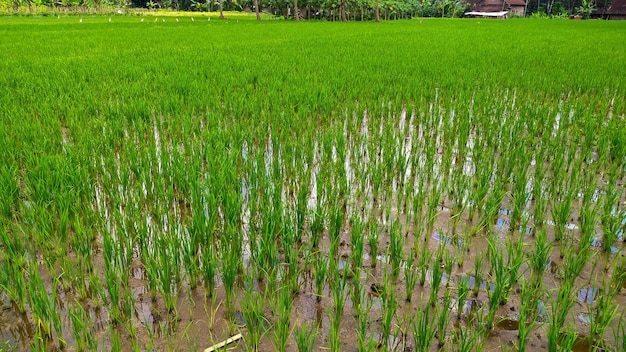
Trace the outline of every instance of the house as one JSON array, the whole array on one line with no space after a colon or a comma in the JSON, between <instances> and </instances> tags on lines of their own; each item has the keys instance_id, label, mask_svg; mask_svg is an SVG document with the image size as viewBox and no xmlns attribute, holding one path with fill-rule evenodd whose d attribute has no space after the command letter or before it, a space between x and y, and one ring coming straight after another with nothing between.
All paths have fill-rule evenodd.
<instances>
[{"instance_id":1,"label":"house","mask_svg":"<svg viewBox=\"0 0 626 352\"><path fill-rule=\"evenodd\" d=\"M472 3L471 11L465 14L466 16L479 17L488 17L505 18L511 16L525 16L526 2L523 0L470 0L471 5ZM506 12L506 15L501 13Z\"/></svg>"},{"instance_id":2,"label":"house","mask_svg":"<svg viewBox=\"0 0 626 352\"><path fill-rule=\"evenodd\" d=\"M597 10L592 14L592 18L600 18L612 20L626 20L626 0L613 0L608 8L600 9Z\"/></svg>"}]
</instances>

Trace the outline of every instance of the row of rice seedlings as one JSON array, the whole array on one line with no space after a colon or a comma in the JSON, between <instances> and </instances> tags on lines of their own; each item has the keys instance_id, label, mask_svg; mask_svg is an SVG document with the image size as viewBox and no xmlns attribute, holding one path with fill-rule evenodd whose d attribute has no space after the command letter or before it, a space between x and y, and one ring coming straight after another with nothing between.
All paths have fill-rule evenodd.
<instances>
[{"instance_id":1,"label":"row of rice seedlings","mask_svg":"<svg viewBox=\"0 0 626 352\"><path fill-rule=\"evenodd\" d=\"M149 262L151 257L158 257L153 263L145 266L153 268L146 271L152 272L149 276L155 277L155 291L164 296L167 309L173 312L181 280L181 275L178 251L179 246L183 232L176 226L159 219L168 219L169 209L174 197L170 188L166 190L161 181L154 182L153 178L173 178L173 171L172 156L169 161L163 157L163 146L157 148L157 141L162 137L155 137L155 141L148 154L140 157L149 160L144 162L150 171L141 176L148 182L143 196L154 200L150 204L155 215L154 220L160 222L156 225L159 231L164 230L168 235L155 239L146 241L139 235L139 241L143 243L149 243L153 241L155 249L142 251L143 260ZM241 247L232 243L241 243L239 232L242 208L238 192L231 192L223 195L218 204L213 205L217 209L220 224L219 228L224 231L224 238L219 240L219 258L214 261L209 254L208 265L201 266L210 272L215 263L221 263L221 277L226 286L228 310L232 310L231 298L236 294L235 281L241 267ZM110 236L107 231L103 232L103 241L105 262L110 264L105 271L106 281L110 283L121 281L123 288L128 286L129 265L131 260L134 246L132 237L124 237L113 234L126 227L122 219L122 212L116 210L118 204L126 203L124 198L133 199L123 192L118 196L114 185L105 190L108 204L103 210L106 226L112 227ZM292 211L288 207L279 205L284 198L282 183L278 183L273 192L271 204L278 205L270 216L268 229L266 233L265 250L260 250L261 253L269 253L269 258L266 262L268 271L274 271L277 259L276 242L274 235L277 230L282 234L284 252L288 265L294 265L289 270L292 282L297 282L297 261L299 254L291 252L292 244L290 237L284 234L291 231L288 226L279 225L286 222L288 217L285 213ZM382 204L387 204L393 196L386 192L380 194L382 185L397 177L393 176L400 170L409 169L409 164L396 168L397 163L403 159L401 153L396 153L397 143L396 135L381 133L382 142L379 154L383 156L390 155L384 162L379 159L374 159L374 167L380 168L379 180L374 182L374 189L378 189L373 199L378 201ZM331 266L338 255L338 245L344 226L344 204L337 202L332 202L328 212L331 221L329 229ZM336 195L339 200L347 197L348 173L343 166L346 156L341 152L342 148L334 148L339 151L335 168L329 168L331 174L337 172L342 180L337 188L330 187L327 181L321 188L325 189L331 199ZM394 228L392 220L389 233L392 238L388 256L392 264L391 279L399 275L403 258L402 247L402 238L398 227ZM489 195L485 213L489 214L485 222L486 228L492 223L504 198L505 192L496 190L503 189L504 182L509 176L497 178ZM439 212L440 200L447 192L448 185L432 187L428 198L427 221L425 237L431 232ZM374 267L376 262L379 231L378 224L372 222L369 226L369 240L371 256ZM117 310L122 296L120 290L109 285L109 295L112 302L111 310L115 320L119 320ZM276 157L272 170L274 179L284 179L284 175L291 167L286 164L281 165L280 158ZM106 182L115 185L120 185L122 189L131 189L117 180L130 180L129 173L120 169L119 174L114 177L110 173L102 172L112 179ZM507 280L504 274L495 276L503 285L496 284L496 287L501 286L505 293L502 297L506 297L506 292L515 281L516 273L512 270ZM459 204L454 206L453 227L463 213L462 190L452 199ZM219 185L237 183L238 178L233 175L218 175L214 181L216 189ZM195 286L192 278L197 269L197 264L187 258L184 264L191 286ZM450 169L453 158L451 153L447 148L441 159L441 169ZM433 269L433 287L438 288L444 272L440 269ZM445 262L444 267L450 279L451 266L448 262L453 256L441 254L438 259ZM510 253L509 262L515 264L513 268L517 267L520 258L518 248ZM189 242L181 247L191 254L198 251L193 249L200 247ZM114 169L120 162L118 156L105 160ZM48 266L51 271L56 270L55 261L51 260ZM452 126L448 119L443 118L441 122L443 126ZM526 199L525 190L515 191L522 195L519 199ZM427 173L430 178L437 179L435 171ZM68 221L63 219L60 223L60 229L67 228L62 223ZM383 218L391 212L387 210L381 212ZM444 139L453 134L444 131ZM500 170L504 170L511 167L505 164ZM378 140L374 138L370 145L375 145ZM519 203L518 208L518 214L523 205ZM433 162L432 168L436 169L437 163ZM435 160L434 151L432 156L427 158ZM317 235L321 235L323 230L318 230ZM398 206L396 211L401 211L402 207ZM584 247L589 242L587 236ZM182 220L174 218L175 223ZM60 242L65 241L62 234ZM509 171L500 171L506 175ZM283 146L277 150L284 151ZM62 229L61 234L68 232ZM522 173L521 180L526 177ZM560 220L560 226L565 222ZM455 177L459 180L458 172ZM576 268L573 273L580 271ZM211 249L205 251L210 254ZM381 121L381 130L384 125ZM436 296L437 289L433 290ZM333 154L329 152L326 157ZM213 281L207 277L208 282ZM205 252L203 247L201 253Z\"/></svg>"}]
</instances>

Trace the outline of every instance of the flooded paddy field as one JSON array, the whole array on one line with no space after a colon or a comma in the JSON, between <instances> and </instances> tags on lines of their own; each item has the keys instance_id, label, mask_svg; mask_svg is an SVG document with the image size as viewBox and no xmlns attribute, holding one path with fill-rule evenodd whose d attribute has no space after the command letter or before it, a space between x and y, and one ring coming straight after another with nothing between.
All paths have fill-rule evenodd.
<instances>
[{"instance_id":1,"label":"flooded paddy field","mask_svg":"<svg viewBox=\"0 0 626 352\"><path fill-rule=\"evenodd\" d=\"M588 55L568 47L553 46L560 58L548 80L542 67L529 67L523 74L508 67L519 52L536 55L537 42L524 35L517 53L499 54L476 70L468 63L462 80L447 66L428 65L425 60L451 63L461 54L492 52L486 35L506 22L413 21L376 27L371 24L355 24L370 37L348 36L343 24L318 23L321 28L298 28L289 23L147 23L125 17L118 28L104 19L75 23L70 19L27 19L0 26L10 36L24 36L32 42L1 43L15 54L3 54L1 93L0 174L0 351L102 350L136 351L204 350L228 340L215 350L304 351L540 351L620 351L626 347L624 308L626 301L626 123L623 73L587 81L559 74ZM68 31L81 39L75 45L47 40L44 28ZM13 57L38 43L43 47L34 69ZM483 36L477 49L457 37L470 27ZM566 39L573 24L538 23ZM609 24L584 22L578 30L595 33ZM579 69L595 78L609 71L602 65ZM482 75L492 67L509 74L501 81ZM600 53L612 68L626 65L608 53ZM536 31L522 22L510 21L509 30ZM445 54L440 44L456 43L458 52ZM361 67L387 68L393 79ZM290 75L298 58L304 71L297 78ZM338 62L326 75L314 68ZM263 38L249 39L251 30L265 30ZM54 64L72 58L77 62L62 69ZM292 45L305 42L300 51L284 47L282 40ZM394 53L391 59L377 49L385 45ZM304 57L313 46L325 54ZM203 42L196 38L211 33L215 41ZM589 33L580 40L597 40Z\"/></svg>"}]
</instances>

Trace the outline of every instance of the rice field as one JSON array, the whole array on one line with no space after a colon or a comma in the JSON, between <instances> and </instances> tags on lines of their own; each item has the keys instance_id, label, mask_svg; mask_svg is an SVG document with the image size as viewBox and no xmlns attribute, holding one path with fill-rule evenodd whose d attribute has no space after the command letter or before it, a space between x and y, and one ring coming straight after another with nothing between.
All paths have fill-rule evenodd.
<instances>
[{"instance_id":1,"label":"rice field","mask_svg":"<svg viewBox=\"0 0 626 352\"><path fill-rule=\"evenodd\" d=\"M375 23L349 23L225 20L202 16L112 16L0 18L0 351L146 351L203 350L282 351L626 351L626 191L626 23L601 21L424 19Z\"/></svg>"}]
</instances>

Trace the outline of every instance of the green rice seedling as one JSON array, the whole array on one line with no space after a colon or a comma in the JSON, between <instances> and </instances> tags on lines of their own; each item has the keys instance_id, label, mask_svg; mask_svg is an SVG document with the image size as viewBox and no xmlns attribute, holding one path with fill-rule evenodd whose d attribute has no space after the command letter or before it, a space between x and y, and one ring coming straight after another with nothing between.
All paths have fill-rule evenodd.
<instances>
[{"instance_id":1,"label":"green rice seedling","mask_svg":"<svg viewBox=\"0 0 626 352\"><path fill-rule=\"evenodd\" d=\"M503 251L495 244L495 237L491 234L488 241L489 257L491 264L490 273L495 282L495 289L493 290L489 300L490 304L505 304L508 300L509 291L512 284L510 278L511 268L507 267L508 262L505 262ZM511 242L507 242L507 258L512 257L512 253L508 251L514 249L508 244ZM490 313L495 311L498 307L490 308ZM491 300L498 298L497 302ZM509 259L506 261L513 261L513 259Z\"/></svg>"},{"instance_id":2,"label":"green rice seedling","mask_svg":"<svg viewBox=\"0 0 626 352\"><path fill-rule=\"evenodd\" d=\"M135 298L134 293L130 290L126 290L123 295L124 295L123 299L121 303L122 307L121 311L125 320L131 327L126 329L132 331L130 332L135 332L136 329L132 323L132 317L135 311Z\"/></svg>"},{"instance_id":3,"label":"green rice seedling","mask_svg":"<svg viewBox=\"0 0 626 352\"><path fill-rule=\"evenodd\" d=\"M144 268L146 274L148 290L149 291L152 302L155 302L157 298L157 294L159 287L159 275L157 267L158 265L156 258L149 256L147 249L142 255Z\"/></svg>"},{"instance_id":4,"label":"green rice seedling","mask_svg":"<svg viewBox=\"0 0 626 352\"><path fill-rule=\"evenodd\" d=\"M444 258L443 262L446 278L446 288L450 287L452 283L452 271L454 267L456 259L454 255L453 256L450 252L446 252L443 258Z\"/></svg>"},{"instance_id":5,"label":"green rice seedling","mask_svg":"<svg viewBox=\"0 0 626 352\"><path fill-rule=\"evenodd\" d=\"M529 281L524 280L521 284L521 307L519 311L517 349L521 352L526 351L529 336L535 329L537 322L535 318L538 302L536 295L538 294L538 289L535 283L529 280Z\"/></svg>"},{"instance_id":6,"label":"green rice seedling","mask_svg":"<svg viewBox=\"0 0 626 352\"><path fill-rule=\"evenodd\" d=\"M569 281L573 283L576 278L579 277L584 268L589 261L592 254L587 245L578 249L573 244L573 239L568 235L561 246L561 249L565 251L564 255L563 270L563 277L565 281Z\"/></svg>"},{"instance_id":7,"label":"green rice seedling","mask_svg":"<svg viewBox=\"0 0 626 352\"><path fill-rule=\"evenodd\" d=\"M215 289L215 278L216 272L218 265L213 245L210 241L202 247L202 251L201 260L202 262L201 271L204 283L205 295L209 296L213 296Z\"/></svg>"},{"instance_id":8,"label":"green rice seedling","mask_svg":"<svg viewBox=\"0 0 626 352\"><path fill-rule=\"evenodd\" d=\"M512 187L512 193L513 207L510 219L510 226L509 230L512 232L518 231L521 225L522 216L526 206L531 197L531 193L527 190L528 176L528 160L524 160L517 164L514 173L514 181ZM520 233L525 234L525 228L523 226ZM524 153L520 154L524 156Z\"/></svg>"},{"instance_id":9,"label":"green rice seedling","mask_svg":"<svg viewBox=\"0 0 626 352\"><path fill-rule=\"evenodd\" d=\"M88 277L89 290L89 294L91 298L93 306L97 310L101 309L103 303L107 301L106 294L99 276L96 270Z\"/></svg>"},{"instance_id":10,"label":"green rice seedling","mask_svg":"<svg viewBox=\"0 0 626 352\"><path fill-rule=\"evenodd\" d=\"M489 181L491 177L491 167L483 166L481 167L477 167L477 172L472 179L472 183L470 195L470 201L468 219L470 223L474 224L474 217L480 214L481 209L484 209L484 204L488 194L490 186ZM480 159L476 161L478 165L481 163Z\"/></svg>"},{"instance_id":11,"label":"green rice seedling","mask_svg":"<svg viewBox=\"0 0 626 352\"><path fill-rule=\"evenodd\" d=\"M372 191L372 196L374 204L378 204L380 196L379 195L381 187L384 181L384 171L382 165L376 164L373 168L371 173Z\"/></svg>"},{"instance_id":12,"label":"green rice seedling","mask_svg":"<svg viewBox=\"0 0 626 352\"><path fill-rule=\"evenodd\" d=\"M166 308L168 312L175 312L180 280L179 276L180 272L180 266L179 243L175 235L170 235L157 241L157 257L158 267L157 271L159 279L159 286L160 292L164 299Z\"/></svg>"},{"instance_id":13,"label":"green rice seedling","mask_svg":"<svg viewBox=\"0 0 626 352\"><path fill-rule=\"evenodd\" d=\"M331 222L329 228L329 233L330 247L329 254L331 258L338 258L338 252L339 244L341 240L341 230L343 226L343 215L342 206L338 204L332 204L331 207Z\"/></svg>"},{"instance_id":14,"label":"green rice seedling","mask_svg":"<svg viewBox=\"0 0 626 352\"><path fill-rule=\"evenodd\" d=\"M261 235L260 242L258 259L260 263L260 271L265 272L271 275L276 275L276 269L279 263L278 252L278 247L276 244L277 229L272 228L276 225L272 224L275 220L271 219L265 225L266 227ZM270 217L274 216L273 213Z\"/></svg>"},{"instance_id":15,"label":"green rice seedling","mask_svg":"<svg viewBox=\"0 0 626 352\"><path fill-rule=\"evenodd\" d=\"M363 231L364 227L360 219L355 216L352 220L352 227L350 235L350 242L352 250L351 255L351 259L352 271L356 273L357 270L360 270L363 264L364 248L364 235Z\"/></svg>"},{"instance_id":16,"label":"green rice seedling","mask_svg":"<svg viewBox=\"0 0 626 352\"><path fill-rule=\"evenodd\" d=\"M61 259L62 265L63 274L59 281L61 282L64 291L67 292L73 290L76 296L81 300L85 300L87 297L87 289L81 268L74 262L66 258Z\"/></svg>"},{"instance_id":17,"label":"green rice seedling","mask_svg":"<svg viewBox=\"0 0 626 352\"><path fill-rule=\"evenodd\" d=\"M454 183L456 186L455 190L453 191L455 194L453 198L453 205L451 208L450 220L452 221L451 230L451 236L456 239L457 235L457 230L458 226L467 207L467 197L468 189L467 178L458 175L459 181Z\"/></svg>"},{"instance_id":18,"label":"green rice seedling","mask_svg":"<svg viewBox=\"0 0 626 352\"><path fill-rule=\"evenodd\" d=\"M470 293L471 288L470 285L470 277L464 275L459 278L457 282L458 293L457 294L457 320L461 320L464 308Z\"/></svg>"},{"instance_id":19,"label":"green rice seedling","mask_svg":"<svg viewBox=\"0 0 626 352\"><path fill-rule=\"evenodd\" d=\"M53 325L60 339L62 335L59 312L56 310L54 302L56 301L57 285L53 284L52 294L50 296L45 288L44 283L38 272L37 264L31 263L29 270L29 278L28 291L29 303L31 311L37 330L43 338L51 338Z\"/></svg>"},{"instance_id":20,"label":"green rice seedling","mask_svg":"<svg viewBox=\"0 0 626 352\"><path fill-rule=\"evenodd\" d=\"M307 212L307 208L309 195L308 187L304 187L301 185L297 191L296 204L295 208L296 212L296 242L301 244L304 231L304 229ZM306 174L305 178L310 180L310 174L311 172L309 168Z\"/></svg>"},{"instance_id":21,"label":"green rice seedling","mask_svg":"<svg viewBox=\"0 0 626 352\"><path fill-rule=\"evenodd\" d=\"M15 164L3 163L2 168L0 168L0 195L2 195L0 203L0 213L7 219L11 219L13 212L17 205L19 197L19 191L20 191L18 179L19 170Z\"/></svg>"},{"instance_id":22,"label":"green rice seedling","mask_svg":"<svg viewBox=\"0 0 626 352\"><path fill-rule=\"evenodd\" d=\"M547 209L547 200L543 190L543 182L545 174L545 170L541 165L536 165L533 181L532 198L534 202L532 210L533 226L531 230L531 235L536 235L538 231L544 230L545 224Z\"/></svg>"},{"instance_id":23,"label":"green rice seedling","mask_svg":"<svg viewBox=\"0 0 626 352\"><path fill-rule=\"evenodd\" d=\"M299 325L294 328L294 336L298 352L312 352L314 349L318 334L318 330L315 324L303 324L305 323Z\"/></svg>"},{"instance_id":24,"label":"green rice seedling","mask_svg":"<svg viewBox=\"0 0 626 352\"><path fill-rule=\"evenodd\" d=\"M479 289L480 291L480 284L483 278L483 262L485 259L485 255L482 253L478 253L474 258L474 286L472 289L474 297L478 297Z\"/></svg>"},{"instance_id":25,"label":"green rice seedling","mask_svg":"<svg viewBox=\"0 0 626 352\"><path fill-rule=\"evenodd\" d=\"M446 289L441 303L438 307L438 313L436 327L437 325L437 331L436 336L438 340L438 345L439 349L443 348L447 340L447 332L449 324L449 314L451 306L452 299L452 295L450 289Z\"/></svg>"},{"instance_id":26,"label":"green rice seedling","mask_svg":"<svg viewBox=\"0 0 626 352\"><path fill-rule=\"evenodd\" d=\"M339 272L337 260L331 259L329 263L329 284L333 301L333 306L329 308L328 314L329 314L330 327L328 339L329 347L331 351L340 351L340 335L341 323L345 302L345 290L347 283L346 275Z\"/></svg>"},{"instance_id":27,"label":"green rice seedling","mask_svg":"<svg viewBox=\"0 0 626 352\"><path fill-rule=\"evenodd\" d=\"M34 334L32 341L30 345L31 351L35 351L42 352L48 351L48 348L46 343L46 339L41 333L38 329Z\"/></svg>"},{"instance_id":28,"label":"green rice seedling","mask_svg":"<svg viewBox=\"0 0 626 352\"><path fill-rule=\"evenodd\" d=\"M438 291L440 287L443 277L443 269L445 257L447 253L444 248L443 242L441 242L439 246L436 254L434 263L432 267L432 274L431 289L429 299L429 304L433 307L437 304L438 296Z\"/></svg>"},{"instance_id":29,"label":"green rice seedling","mask_svg":"<svg viewBox=\"0 0 626 352\"><path fill-rule=\"evenodd\" d=\"M198 344L197 337L194 337L190 336L189 332L191 328L193 325L193 321L190 321L185 328L182 333L182 337L186 339L187 341L187 349L190 351L194 351L199 349Z\"/></svg>"},{"instance_id":30,"label":"green rice seedling","mask_svg":"<svg viewBox=\"0 0 626 352\"><path fill-rule=\"evenodd\" d=\"M81 351L88 350L93 350L97 347L97 343L91 327L89 324L90 320L83 307L78 303L69 305L69 314L72 325L72 331L76 345L76 349Z\"/></svg>"},{"instance_id":31,"label":"green rice seedling","mask_svg":"<svg viewBox=\"0 0 626 352\"><path fill-rule=\"evenodd\" d=\"M418 280L418 270L414 252L411 251L409 259L406 262L404 267L405 289L405 302L411 302L413 293Z\"/></svg>"},{"instance_id":32,"label":"green rice seedling","mask_svg":"<svg viewBox=\"0 0 626 352\"><path fill-rule=\"evenodd\" d=\"M499 210L502 202L506 193L504 185L503 187L503 182L500 178L496 178L492 187L491 192L486 199L483 211L483 215L480 222L481 224L480 228L488 229L494 224Z\"/></svg>"},{"instance_id":33,"label":"green rice seedling","mask_svg":"<svg viewBox=\"0 0 626 352\"><path fill-rule=\"evenodd\" d=\"M356 325L356 329L358 348L361 351L367 350L368 345L370 345L373 340L373 336L370 334L368 338L368 328L370 321L369 315L373 305L373 301L364 295L358 299L367 301L366 302L362 302L355 306L357 321Z\"/></svg>"},{"instance_id":34,"label":"green rice seedling","mask_svg":"<svg viewBox=\"0 0 626 352\"><path fill-rule=\"evenodd\" d=\"M563 329L560 336L555 337L554 341L549 340L548 345L548 352L559 351L563 352L568 351L572 351L578 339L578 334L574 326L569 325ZM550 335L549 338L553 338Z\"/></svg>"},{"instance_id":35,"label":"green rice seedling","mask_svg":"<svg viewBox=\"0 0 626 352\"><path fill-rule=\"evenodd\" d=\"M432 259L432 252L425 245L421 252L418 265L419 267L419 285L424 286L427 277L427 273Z\"/></svg>"},{"instance_id":36,"label":"green rice seedling","mask_svg":"<svg viewBox=\"0 0 626 352\"><path fill-rule=\"evenodd\" d=\"M552 217L555 224L554 228L555 234L555 241L559 241L563 239L564 234L566 226L569 220L572 209L574 192L570 189L571 190L563 190L564 193L553 206L551 210Z\"/></svg>"},{"instance_id":37,"label":"green rice seedling","mask_svg":"<svg viewBox=\"0 0 626 352\"><path fill-rule=\"evenodd\" d=\"M315 263L315 288L316 298L319 303L323 297L323 290L325 285L327 273L329 269L329 262L328 258L322 256L322 254L318 253L319 259Z\"/></svg>"},{"instance_id":38,"label":"green rice seedling","mask_svg":"<svg viewBox=\"0 0 626 352\"><path fill-rule=\"evenodd\" d=\"M287 269L286 276L287 285L291 290L294 295L298 293L300 289L299 276L300 272L299 261L301 247L296 244L295 239L296 234L290 230L285 230L282 237L282 240L284 248L284 254L286 269Z\"/></svg>"},{"instance_id":39,"label":"green rice seedling","mask_svg":"<svg viewBox=\"0 0 626 352\"><path fill-rule=\"evenodd\" d=\"M461 352L468 352L472 351L481 350L479 347L480 339L480 335L474 332L471 327L467 325L459 324L458 328L453 330L452 342L455 346L455 350Z\"/></svg>"},{"instance_id":40,"label":"green rice seedling","mask_svg":"<svg viewBox=\"0 0 626 352\"><path fill-rule=\"evenodd\" d=\"M562 329L565 325L566 320L569 313L574 304L574 300L571 299L572 288L572 283L567 280L565 280L558 289L557 297L551 303L551 315L549 316L547 333L548 337L548 351L553 352L558 350L559 340L563 349L568 341L561 338Z\"/></svg>"},{"instance_id":41,"label":"green rice seedling","mask_svg":"<svg viewBox=\"0 0 626 352\"><path fill-rule=\"evenodd\" d=\"M486 331L491 331L494 327L495 315L500 305L502 299L503 293L503 283L497 280L492 290L488 290L488 307L487 314L485 318ZM503 273L502 275L498 277L503 277ZM501 269L496 269L499 271Z\"/></svg>"},{"instance_id":42,"label":"green rice seedling","mask_svg":"<svg viewBox=\"0 0 626 352\"><path fill-rule=\"evenodd\" d=\"M328 350L335 352L339 352L341 350L340 331L340 323L336 321L337 318L331 313L330 319L330 323L328 339Z\"/></svg>"},{"instance_id":43,"label":"green rice seedling","mask_svg":"<svg viewBox=\"0 0 626 352\"><path fill-rule=\"evenodd\" d=\"M318 206L313 213L313 218L311 222L310 228L311 238L311 246L312 250L317 250L319 246L319 242L322 235L324 231L325 225L325 216L326 216L324 208Z\"/></svg>"},{"instance_id":44,"label":"green rice seedling","mask_svg":"<svg viewBox=\"0 0 626 352\"><path fill-rule=\"evenodd\" d=\"M92 243L94 239L84 228L84 226L80 220L74 221L74 236L72 241L74 250L77 253L79 261L79 266L84 272L91 273L93 270L93 248Z\"/></svg>"},{"instance_id":45,"label":"green rice seedling","mask_svg":"<svg viewBox=\"0 0 626 352\"><path fill-rule=\"evenodd\" d=\"M25 274L26 268L21 267L26 264L20 264L20 258L15 260L4 260L3 265L3 270L0 271L0 287L5 292L8 297L15 305L20 313L26 313L26 305L28 297L27 294L27 287Z\"/></svg>"},{"instance_id":46,"label":"green rice seedling","mask_svg":"<svg viewBox=\"0 0 626 352\"><path fill-rule=\"evenodd\" d=\"M464 232L462 239L457 240L455 244L455 257L457 265L461 269L464 265L467 254L470 252L470 248L472 237L472 233L468 231L469 232Z\"/></svg>"},{"instance_id":47,"label":"green rice seedling","mask_svg":"<svg viewBox=\"0 0 626 352\"><path fill-rule=\"evenodd\" d=\"M623 257L617 258L614 262L613 271L611 277L609 286L613 294L620 291L622 287L626 286L626 256L621 256Z\"/></svg>"},{"instance_id":48,"label":"green rice seedling","mask_svg":"<svg viewBox=\"0 0 626 352\"><path fill-rule=\"evenodd\" d=\"M375 221L371 221L368 227L368 242L370 249L371 267L376 269L377 263L378 248L379 240L379 236L378 227Z\"/></svg>"},{"instance_id":49,"label":"green rice seedling","mask_svg":"<svg viewBox=\"0 0 626 352\"><path fill-rule=\"evenodd\" d=\"M532 276L536 288L540 287L542 283L544 273L551 262L550 256L552 251L552 243L548 241L548 236L545 228L542 228L535 237L534 250L529 254L529 258Z\"/></svg>"},{"instance_id":50,"label":"green rice seedling","mask_svg":"<svg viewBox=\"0 0 626 352\"><path fill-rule=\"evenodd\" d=\"M411 325L414 342L414 347L417 352L425 352L430 351L432 343L436 335L435 324L432 324L433 316L431 316L431 307L429 303L424 306L420 304L413 318Z\"/></svg>"},{"instance_id":51,"label":"green rice seedling","mask_svg":"<svg viewBox=\"0 0 626 352\"><path fill-rule=\"evenodd\" d=\"M433 186L429 195L428 200L428 204L426 214L426 229L425 234L427 235L432 233L437 215L439 210L440 205L441 193L441 189L437 186Z\"/></svg>"},{"instance_id":52,"label":"green rice seedling","mask_svg":"<svg viewBox=\"0 0 626 352\"><path fill-rule=\"evenodd\" d=\"M329 284L333 300L332 317L335 324L338 324L336 328L339 329L339 325L341 321L343 314L346 298L345 292L347 285L347 277L346 273L340 273L338 269L337 262L333 260L330 260L329 267L329 272L331 276L329 276Z\"/></svg>"},{"instance_id":53,"label":"green rice seedling","mask_svg":"<svg viewBox=\"0 0 626 352\"><path fill-rule=\"evenodd\" d=\"M188 284L190 289L194 290L197 286L198 279L200 275L200 267L199 262L197 256L198 249L198 245L193 243L191 237L183 236L181 241L182 243L181 253L183 264L186 270L185 271L187 278Z\"/></svg>"},{"instance_id":54,"label":"green rice seedling","mask_svg":"<svg viewBox=\"0 0 626 352\"><path fill-rule=\"evenodd\" d=\"M505 266L508 277L503 281L506 283L503 291L504 301L501 301L501 305L507 302L510 295L510 291L514 284L516 284L518 280L520 268L524 260L524 253L523 249L524 243L524 235L519 235L518 239L515 240L511 237L507 238L506 247L507 245L507 257Z\"/></svg>"},{"instance_id":55,"label":"green rice seedling","mask_svg":"<svg viewBox=\"0 0 626 352\"><path fill-rule=\"evenodd\" d=\"M616 343L616 350L626 350L626 321L624 318L625 313L623 310L619 319L617 325L612 327L613 333L614 338Z\"/></svg>"},{"instance_id":56,"label":"green rice seedling","mask_svg":"<svg viewBox=\"0 0 626 352\"><path fill-rule=\"evenodd\" d=\"M277 301L275 306L277 317L273 327L273 343L275 350L283 352L286 351L288 339L290 335L290 330L291 318L290 320L291 309L293 304L292 295L289 288L282 288L280 293L277 293Z\"/></svg>"},{"instance_id":57,"label":"green rice seedling","mask_svg":"<svg viewBox=\"0 0 626 352\"><path fill-rule=\"evenodd\" d=\"M395 290L393 282L393 278L390 278L388 273L385 271L383 275L383 285L381 297L382 313L381 329L382 339L382 346L389 347L390 343L391 332L393 320L396 315L398 307L395 297Z\"/></svg>"},{"instance_id":58,"label":"green rice seedling","mask_svg":"<svg viewBox=\"0 0 626 352\"><path fill-rule=\"evenodd\" d=\"M356 271L351 271L352 280L352 289L350 293L351 297L352 304L354 309L355 315L358 319L359 314L362 314L363 309L361 306L362 297L365 291L365 284L361 276L362 271L358 266Z\"/></svg>"},{"instance_id":59,"label":"green rice seedling","mask_svg":"<svg viewBox=\"0 0 626 352\"><path fill-rule=\"evenodd\" d=\"M619 305L615 301L614 296L615 290L611 290L609 286L611 283L607 283L603 289L597 295L597 301L590 315L590 332L588 336L590 346L598 345L602 346L604 344L602 340L605 333L611 325L618 313Z\"/></svg>"},{"instance_id":60,"label":"green rice seedling","mask_svg":"<svg viewBox=\"0 0 626 352\"><path fill-rule=\"evenodd\" d=\"M225 240L221 240L221 249L220 251L222 255L221 276L225 286L226 296L225 304L227 315L230 316L234 313L233 299L235 292L235 282L237 277L238 261L241 261L237 254L237 250L233 248L239 245Z\"/></svg>"},{"instance_id":61,"label":"green rice seedling","mask_svg":"<svg viewBox=\"0 0 626 352\"><path fill-rule=\"evenodd\" d=\"M414 243L418 243L421 239L422 232L425 227L425 223L423 215L424 207L426 202L426 198L425 181L420 178L416 181L417 185L415 193L412 197L412 203L411 210L413 225ZM414 250L418 250L419 247L414 246Z\"/></svg>"},{"instance_id":62,"label":"green rice seedling","mask_svg":"<svg viewBox=\"0 0 626 352\"><path fill-rule=\"evenodd\" d=\"M223 302L217 302L217 295L210 296L210 302L207 295L205 295L204 300L203 308L205 313L207 317L207 326L210 331L214 331L215 325L217 318L219 309Z\"/></svg>"},{"instance_id":63,"label":"green rice seedling","mask_svg":"<svg viewBox=\"0 0 626 352\"><path fill-rule=\"evenodd\" d=\"M593 243L596 232L596 228L599 218L599 214L600 206L591 206L591 202L589 199L587 202L583 201L580 212L580 224L579 247L579 252L588 251Z\"/></svg>"},{"instance_id":64,"label":"green rice seedling","mask_svg":"<svg viewBox=\"0 0 626 352\"><path fill-rule=\"evenodd\" d=\"M388 256L389 256L391 264L391 278L393 283L397 282L401 269L401 265L404 260L403 242L403 238L400 232L399 225L394 221L391 226L389 234L390 236L390 240Z\"/></svg>"},{"instance_id":65,"label":"green rice seedling","mask_svg":"<svg viewBox=\"0 0 626 352\"><path fill-rule=\"evenodd\" d=\"M246 288L244 291L244 296L242 302L242 311L248 334L245 340L247 350L254 351L258 351L261 338L266 333L265 326L267 323L264 313L265 309L265 297L255 290L253 286L252 280L248 279L246 283Z\"/></svg>"}]
</instances>

